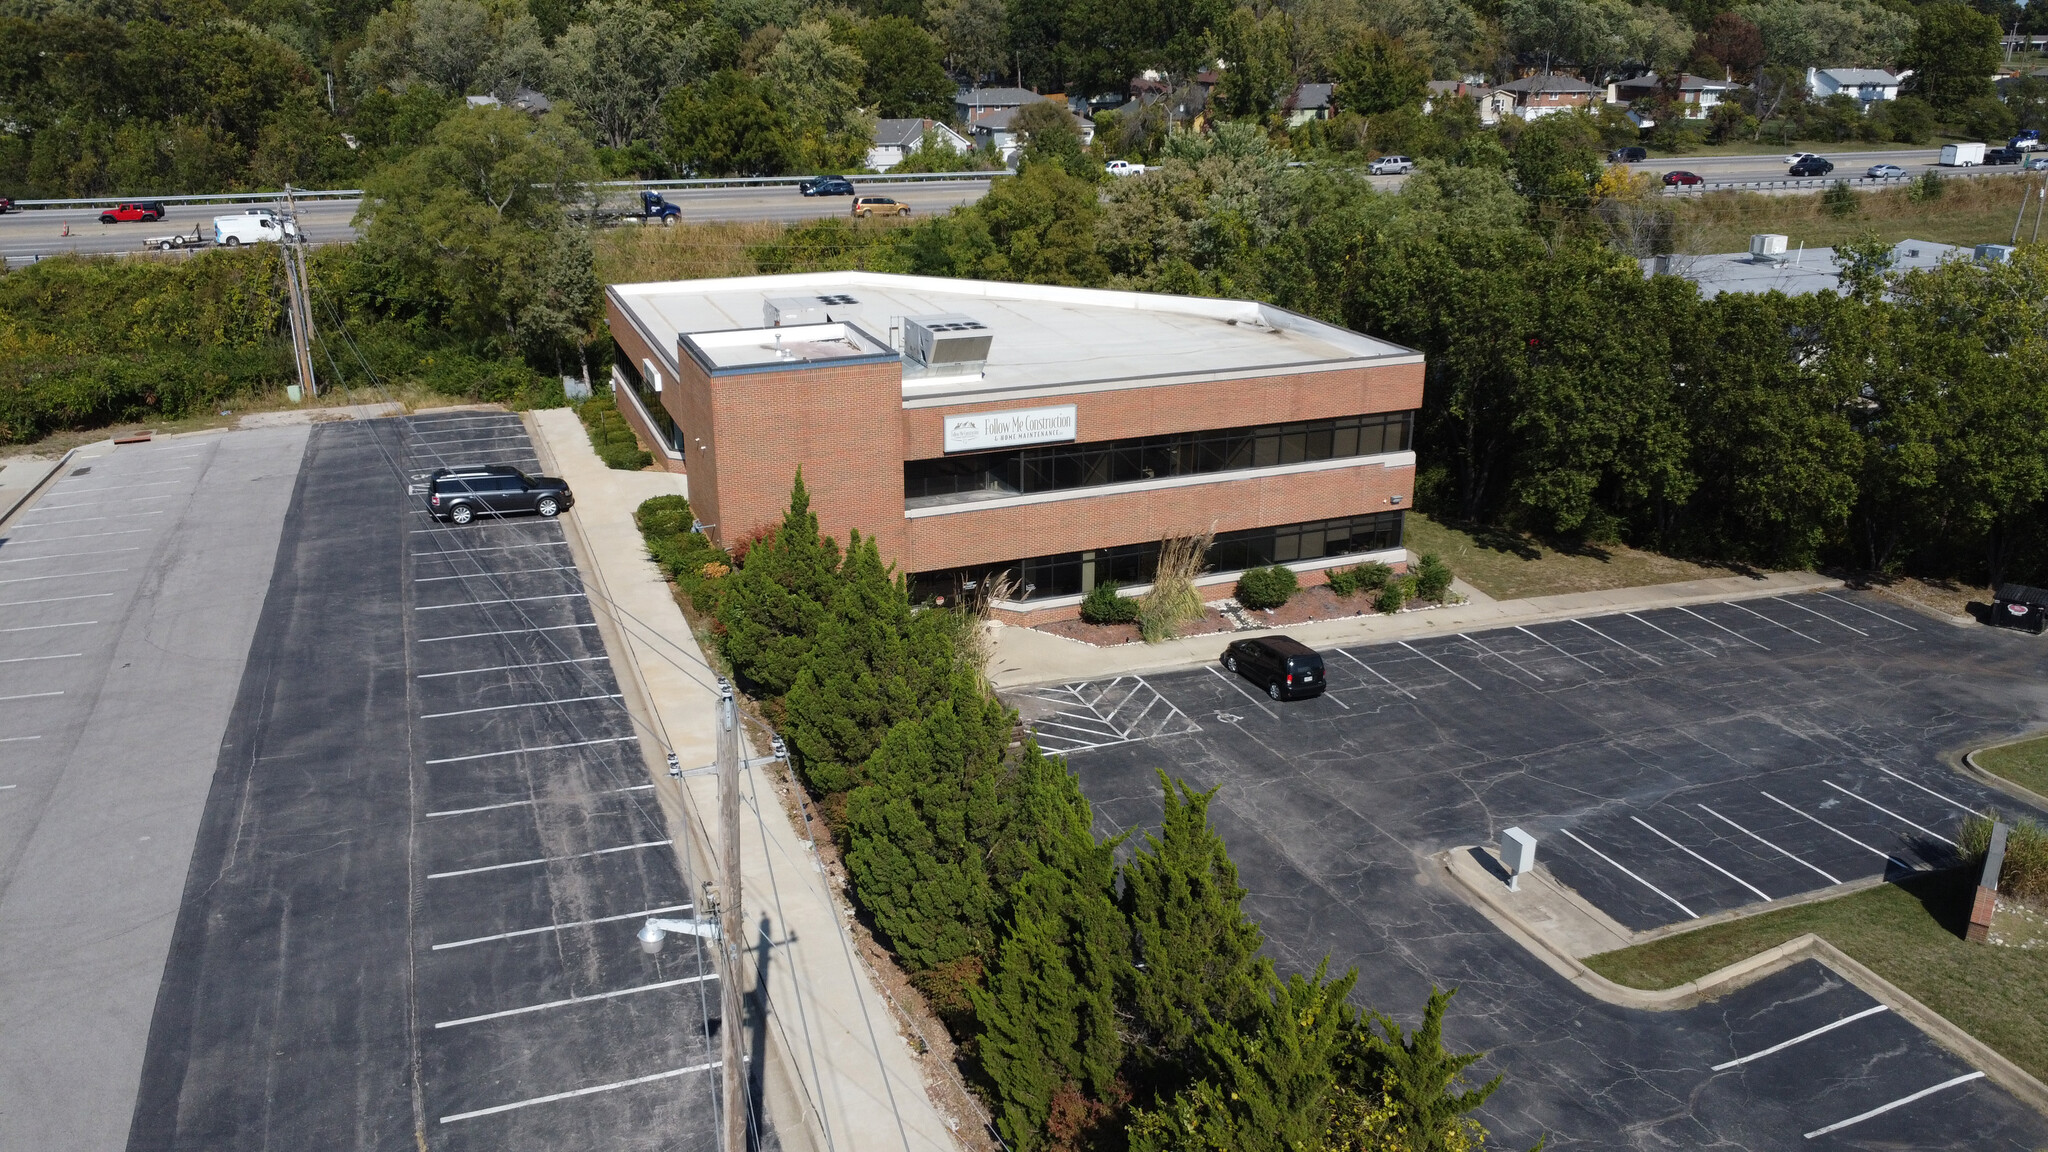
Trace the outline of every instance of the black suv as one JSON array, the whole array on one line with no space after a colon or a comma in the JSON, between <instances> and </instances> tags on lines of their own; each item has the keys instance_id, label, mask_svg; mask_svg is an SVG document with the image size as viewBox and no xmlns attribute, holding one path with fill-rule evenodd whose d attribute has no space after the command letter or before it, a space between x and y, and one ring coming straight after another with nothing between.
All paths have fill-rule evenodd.
<instances>
[{"instance_id":1,"label":"black suv","mask_svg":"<svg viewBox=\"0 0 2048 1152\"><path fill-rule=\"evenodd\" d=\"M1795 177L1824 176L1832 172L1835 166L1830 160L1817 156L1806 156L1794 163L1789 170L1789 175Z\"/></svg>"},{"instance_id":2,"label":"black suv","mask_svg":"<svg viewBox=\"0 0 2048 1152\"><path fill-rule=\"evenodd\" d=\"M801 194L807 197L841 195L853 195L855 191L853 184L844 177L835 175L817 176L801 182L798 186Z\"/></svg>"},{"instance_id":3,"label":"black suv","mask_svg":"<svg viewBox=\"0 0 2048 1152\"><path fill-rule=\"evenodd\" d=\"M1318 653L1290 637L1270 636L1233 641L1221 655L1224 667L1262 686L1274 700L1320 695L1326 689L1324 660Z\"/></svg>"},{"instance_id":4,"label":"black suv","mask_svg":"<svg viewBox=\"0 0 2048 1152\"><path fill-rule=\"evenodd\" d=\"M2000 147L1986 150L1984 161L1985 165L2013 165L2020 164L2025 158L2025 153L2020 149L2012 147Z\"/></svg>"},{"instance_id":5,"label":"black suv","mask_svg":"<svg viewBox=\"0 0 2048 1152\"><path fill-rule=\"evenodd\" d=\"M425 488L429 510L435 518L463 525L478 517L532 512L549 518L573 506L573 496L566 482L557 478L527 475L507 465L458 469L436 469L429 477Z\"/></svg>"},{"instance_id":6,"label":"black suv","mask_svg":"<svg viewBox=\"0 0 2048 1152\"><path fill-rule=\"evenodd\" d=\"M1647 150L1640 146L1627 146L1614 149L1608 156L1609 161L1615 163L1640 163L1647 160Z\"/></svg>"}]
</instances>

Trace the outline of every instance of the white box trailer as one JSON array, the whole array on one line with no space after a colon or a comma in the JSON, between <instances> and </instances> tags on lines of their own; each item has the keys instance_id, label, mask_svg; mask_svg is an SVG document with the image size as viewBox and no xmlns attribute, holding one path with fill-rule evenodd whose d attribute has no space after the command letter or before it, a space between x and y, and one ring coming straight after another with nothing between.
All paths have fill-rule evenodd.
<instances>
[{"instance_id":1,"label":"white box trailer","mask_svg":"<svg viewBox=\"0 0 2048 1152\"><path fill-rule=\"evenodd\" d=\"M271 209L251 209L241 214L218 216L213 221L215 232L214 240L217 245L231 247L254 243L279 240L286 237L296 237L297 233L291 222L282 220Z\"/></svg>"},{"instance_id":2,"label":"white box trailer","mask_svg":"<svg viewBox=\"0 0 2048 1152\"><path fill-rule=\"evenodd\" d=\"M1962 143L1943 146L1939 162L1941 166L1956 167L1981 165L1985 159L1986 145L1982 143Z\"/></svg>"}]
</instances>

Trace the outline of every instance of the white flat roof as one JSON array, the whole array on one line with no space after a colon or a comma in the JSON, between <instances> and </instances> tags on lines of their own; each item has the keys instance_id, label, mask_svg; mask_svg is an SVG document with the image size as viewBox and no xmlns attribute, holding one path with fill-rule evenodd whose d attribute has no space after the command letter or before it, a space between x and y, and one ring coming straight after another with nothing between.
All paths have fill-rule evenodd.
<instances>
[{"instance_id":1,"label":"white flat roof","mask_svg":"<svg viewBox=\"0 0 2048 1152\"><path fill-rule=\"evenodd\" d=\"M992 330L992 347L979 375L921 376L917 365L906 363L905 403L993 394L1121 387L1316 371L1363 364L1421 362L1421 353L1269 305L1246 301L859 272L831 272L615 285L607 289L651 344L672 360L685 333L697 341L738 342L741 337L698 335L762 329L763 305L767 299L806 296L851 298L853 302L821 305L829 323L849 323L886 342L903 317L957 312L979 321Z\"/></svg>"},{"instance_id":2,"label":"white flat roof","mask_svg":"<svg viewBox=\"0 0 2048 1152\"><path fill-rule=\"evenodd\" d=\"M1726 292L1763 293L1776 291L1791 295L1813 294L1825 290L1841 291L1839 273L1831 246L1788 250L1781 260L1762 260L1745 252L1698 255L1675 255L1668 258L1667 272L1696 282L1704 299ZM1894 246L1893 272L1935 269L1946 259L1971 257L1972 249L1938 243L1906 239ZM1655 273L1657 257L1641 259L1646 275Z\"/></svg>"}]
</instances>

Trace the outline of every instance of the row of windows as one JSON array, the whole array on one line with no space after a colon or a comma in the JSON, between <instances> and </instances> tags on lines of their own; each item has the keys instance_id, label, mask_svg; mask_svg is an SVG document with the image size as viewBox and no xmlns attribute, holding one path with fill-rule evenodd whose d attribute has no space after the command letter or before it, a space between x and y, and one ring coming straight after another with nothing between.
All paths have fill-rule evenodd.
<instances>
[{"instance_id":1,"label":"row of windows","mask_svg":"<svg viewBox=\"0 0 2048 1152\"><path fill-rule=\"evenodd\" d=\"M1402 411L1297 423L1243 427L983 453L904 462L905 503L910 508L997 497L1405 451L1410 447L1414 413Z\"/></svg>"},{"instance_id":2,"label":"row of windows","mask_svg":"<svg viewBox=\"0 0 2048 1152\"><path fill-rule=\"evenodd\" d=\"M920 599L949 603L999 573L1008 571L1016 578L1018 598L1026 600L1085 593L1099 584L1113 581L1121 586L1148 583L1155 573L1160 544L1156 541L1035 557L969 569L918 573L913 579L913 593ZM1217 534L1206 556L1208 571L1227 572L1275 564L1391 549L1401 546L1404 512L1392 511Z\"/></svg>"},{"instance_id":3,"label":"row of windows","mask_svg":"<svg viewBox=\"0 0 2048 1152\"><path fill-rule=\"evenodd\" d=\"M655 427L656 433L663 438L671 451L679 454L683 452L682 434L672 417L662 404L660 396L650 385L642 371L618 344L613 344L613 365L635 393Z\"/></svg>"}]
</instances>

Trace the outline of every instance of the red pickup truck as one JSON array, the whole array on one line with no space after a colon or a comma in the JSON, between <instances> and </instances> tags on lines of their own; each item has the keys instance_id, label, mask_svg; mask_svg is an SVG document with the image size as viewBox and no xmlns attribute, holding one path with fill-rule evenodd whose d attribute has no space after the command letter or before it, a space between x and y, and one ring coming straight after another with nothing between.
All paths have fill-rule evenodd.
<instances>
[{"instance_id":1,"label":"red pickup truck","mask_svg":"<svg viewBox=\"0 0 2048 1152\"><path fill-rule=\"evenodd\" d=\"M100 214L99 221L103 224L110 224L120 222L153 222L162 218L165 214L164 205L158 201L122 203L111 209L105 210Z\"/></svg>"}]
</instances>

